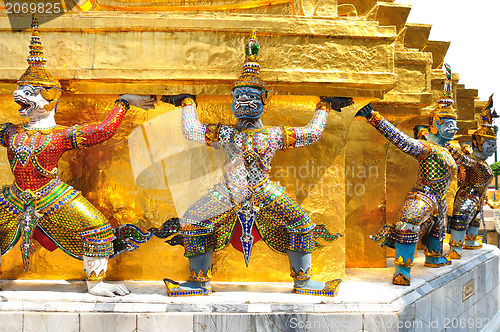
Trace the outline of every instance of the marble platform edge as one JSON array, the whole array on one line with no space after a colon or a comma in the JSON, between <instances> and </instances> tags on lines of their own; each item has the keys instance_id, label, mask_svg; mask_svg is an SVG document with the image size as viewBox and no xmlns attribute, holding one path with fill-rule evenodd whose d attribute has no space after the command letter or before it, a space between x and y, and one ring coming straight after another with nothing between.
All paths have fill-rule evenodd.
<instances>
[{"instance_id":1,"label":"marble platform edge","mask_svg":"<svg viewBox=\"0 0 500 332\"><path fill-rule=\"evenodd\" d=\"M303 313L291 314L276 313L272 314L255 314L245 315L180 313L166 314L112 314L100 313L96 314L82 313L68 313L55 316L50 313L24 313L20 312L6 313L0 312L0 331L45 332L61 331L82 332L110 332L114 331L125 332L229 332L240 331L245 332L258 331L315 332L330 331L354 332L393 331L388 329L380 330L374 328L381 325L388 326L397 326L397 314L340 314L336 313L326 314Z\"/></svg>"},{"instance_id":2,"label":"marble platform edge","mask_svg":"<svg viewBox=\"0 0 500 332\"><path fill-rule=\"evenodd\" d=\"M178 298L167 298L162 282L155 281L152 287L139 289L133 296L109 298L93 296L85 293L83 281L68 282L62 281L50 281L55 284L68 284L71 288L65 292L49 291L0 291L0 311L18 312L77 313L139 313L182 313L189 312L197 314L211 313L216 314L238 313L245 314L274 313L315 313L319 314L340 313L344 314L360 312L371 313L399 313L403 308L413 305L422 298L430 297L431 293L446 284L453 282L458 285L463 283L462 277L476 268L485 270L486 264L498 268L499 249L488 245L485 249L472 253L472 259L465 260L450 270L432 269L437 275L423 279L408 288L391 285L385 278L381 292L391 291L399 295L387 297L391 300L374 301L376 294L370 299L367 294L356 292L359 285L352 281L342 289L338 297L331 298L307 296L292 294L290 283L267 283L272 285L268 293L239 291L240 292L219 292L208 297ZM376 285L367 280L362 291L370 290ZM496 278L490 282L488 289L498 284L498 271ZM427 273L426 268L420 267L421 273ZM388 268L383 272L387 274L393 268ZM25 281L25 284L31 284L37 281ZM131 282L140 286L142 282ZM483 281L479 277L478 286ZM55 289L61 289L60 285L56 285ZM8 281L22 283L24 281ZM234 283L218 283L230 285Z\"/></svg>"},{"instance_id":3,"label":"marble platform edge","mask_svg":"<svg viewBox=\"0 0 500 332\"><path fill-rule=\"evenodd\" d=\"M0 331L44 332L59 331L65 331L78 332L82 331L109 332L115 331L124 332L224 332L242 331L247 332L253 331L324 332L338 331L347 332L378 332L465 331L464 329L455 329L427 328L428 324L423 324L421 329L409 329L401 328L401 317L396 313L327 313L323 314L309 313L238 314L181 313L145 314L77 313L62 313L58 314L50 313L24 312L0 312ZM489 332L498 331L500 323L500 313L497 313L484 328L465 329L469 332Z\"/></svg>"},{"instance_id":4,"label":"marble platform edge","mask_svg":"<svg viewBox=\"0 0 500 332\"><path fill-rule=\"evenodd\" d=\"M469 272L477 268L481 265L486 264L493 260L497 260L497 266L500 261L500 249L495 246L485 244L481 250L487 252L483 255L477 255L465 260L453 260L451 265L440 269L446 269L447 272L430 277L417 283L410 285L407 290L396 296L388 302L393 305L395 310L397 311L415 302L419 299L429 294L435 290L450 282L459 278Z\"/></svg>"},{"instance_id":5,"label":"marble platform edge","mask_svg":"<svg viewBox=\"0 0 500 332\"><path fill-rule=\"evenodd\" d=\"M496 314L489 322L480 332L496 332L500 331L500 312L497 312Z\"/></svg>"}]
</instances>

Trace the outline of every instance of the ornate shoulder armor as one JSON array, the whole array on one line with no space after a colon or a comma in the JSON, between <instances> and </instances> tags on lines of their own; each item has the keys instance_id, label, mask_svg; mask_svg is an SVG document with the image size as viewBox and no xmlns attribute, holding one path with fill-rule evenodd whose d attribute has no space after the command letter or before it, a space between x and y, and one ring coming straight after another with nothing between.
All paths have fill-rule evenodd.
<instances>
[{"instance_id":1,"label":"ornate shoulder armor","mask_svg":"<svg viewBox=\"0 0 500 332\"><path fill-rule=\"evenodd\" d=\"M416 156L416 159L420 161L425 159L428 158L432 151L432 147L431 144L433 144L426 141L421 141L423 144L422 152L421 154Z\"/></svg>"},{"instance_id":2,"label":"ornate shoulder armor","mask_svg":"<svg viewBox=\"0 0 500 332\"><path fill-rule=\"evenodd\" d=\"M8 137L5 137L8 128L15 126L11 123L4 123L0 128L0 144L5 147L9 146L8 145Z\"/></svg>"},{"instance_id":3,"label":"ornate shoulder armor","mask_svg":"<svg viewBox=\"0 0 500 332\"><path fill-rule=\"evenodd\" d=\"M219 134L221 129L221 125L220 123L218 124L208 124L205 133L205 140L207 143L212 142L218 142L219 140Z\"/></svg>"}]
</instances>

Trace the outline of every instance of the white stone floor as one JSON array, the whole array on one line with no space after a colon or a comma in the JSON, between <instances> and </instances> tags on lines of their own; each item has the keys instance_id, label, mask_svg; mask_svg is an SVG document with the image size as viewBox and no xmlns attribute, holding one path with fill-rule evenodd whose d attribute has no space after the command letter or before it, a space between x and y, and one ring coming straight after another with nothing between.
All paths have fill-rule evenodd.
<instances>
[{"instance_id":1,"label":"white stone floor","mask_svg":"<svg viewBox=\"0 0 500 332\"><path fill-rule=\"evenodd\" d=\"M310 305L329 304L328 310L339 311L364 310L374 309L391 312L397 300L423 287L425 289L432 280L455 271L477 261L481 257L491 256L500 249L493 246L485 246L485 248L474 251L464 251L464 257L459 261L454 260L452 265L437 269L423 267L424 256L420 251L412 269L412 281L409 287L391 285L391 280L394 267L392 259L388 259L388 268L355 268L346 270L346 277L340 287L339 295L332 298L291 294L292 283L235 283L213 282L213 294L206 297L169 298L166 294L165 286L162 281L122 281L131 291L131 295L111 298L93 296L85 292L86 288L83 281L34 280L0 280L0 310L16 310L83 312L95 311L104 312L165 312L167 305L195 305L198 312L211 311L208 307L214 305L249 305L248 312L272 312L271 305L288 305L293 302L296 306L303 306L304 311L315 311Z\"/></svg>"},{"instance_id":2,"label":"white stone floor","mask_svg":"<svg viewBox=\"0 0 500 332\"><path fill-rule=\"evenodd\" d=\"M466 310L477 302L490 290L498 290L498 259L493 260L500 252L498 248L486 245L482 250L464 251L464 257L449 266L437 269L423 267L424 255L420 251L412 269L412 284L408 287L392 285L391 281L394 268L392 259L388 259L388 268L356 269L347 269L345 281L341 284L339 295L333 298L298 295L291 293L291 283L235 283L213 282L213 295L202 297L171 298L167 296L164 284L160 281L123 282L133 293L127 296L110 298L96 297L86 293L84 281L0 280L0 331L4 331L6 321L13 325L15 319L21 319L24 332L28 325L36 326L38 320L44 324L70 324L63 322L66 318L75 324L77 331L85 331L84 326L96 315L114 314L112 321L128 322L137 328L130 330L136 332L142 320L164 313L176 313L176 315L159 319L181 319L185 313L191 314L183 320L192 326L193 315L244 314L266 314L283 313L315 315L337 314L343 317L352 315L353 322L366 327L366 320L393 321L393 325L404 318L403 309L413 305L413 317L418 316L419 306L447 307L446 296L453 281L454 296L460 298L457 310ZM476 297L461 303L461 286L471 278L476 278ZM498 311L498 295L494 303L484 303L476 309L477 313L493 308ZM60 313L55 323L50 323L40 313ZM111 332L103 327L97 331ZM429 299L428 304L421 300ZM125 327L121 332L128 331Z\"/></svg>"}]
</instances>

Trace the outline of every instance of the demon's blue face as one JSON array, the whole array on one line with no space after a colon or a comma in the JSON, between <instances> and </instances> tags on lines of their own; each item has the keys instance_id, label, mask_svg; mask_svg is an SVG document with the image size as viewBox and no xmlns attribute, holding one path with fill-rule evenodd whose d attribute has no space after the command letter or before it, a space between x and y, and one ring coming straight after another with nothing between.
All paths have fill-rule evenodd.
<instances>
[{"instance_id":1,"label":"demon's blue face","mask_svg":"<svg viewBox=\"0 0 500 332\"><path fill-rule=\"evenodd\" d=\"M264 110L263 94L267 91L251 87L237 87L230 91L233 97L232 109L234 116L238 119L243 118L247 118L254 119L259 118L262 114Z\"/></svg>"},{"instance_id":2,"label":"demon's blue face","mask_svg":"<svg viewBox=\"0 0 500 332\"><path fill-rule=\"evenodd\" d=\"M482 153L487 157L489 157L493 155L497 149L496 140L490 139L485 139L485 140L482 146Z\"/></svg>"}]
</instances>

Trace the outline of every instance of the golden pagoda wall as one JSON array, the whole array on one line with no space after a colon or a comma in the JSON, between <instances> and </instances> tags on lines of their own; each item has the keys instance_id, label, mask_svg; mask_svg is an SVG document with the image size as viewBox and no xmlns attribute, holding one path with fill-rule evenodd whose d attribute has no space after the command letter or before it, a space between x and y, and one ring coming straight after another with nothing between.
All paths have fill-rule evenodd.
<instances>
[{"instance_id":1,"label":"golden pagoda wall","mask_svg":"<svg viewBox=\"0 0 500 332\"><path fill-rule=\"evenodd\" d=\"M171 105L162 104L155 110L147 112L133 109L127 113L125 120L114 137L105 143L80 151L65 154L59 165L61 178L79 190L110 219L113 227L129 222L143 229L160 226L167 219L178 216L170 189L143 188L136 184L130 161L133 157L129 149L128 138L133 131L162 114L177 112ZM320 141L311 147L277 153L271 178L287 188L287 193L298 201L316 223L325 225L334 232L344 233L344 206L343 187L336 184L344 184L345 142L354 108L341 114L335 112L328 121L325 133ZM181 280L189 278L187 261L180 246L172 247L160 239L154 238L134 252L124 254L110 260L109 279L148 280L158 280L167 276ZM272 251L260 240L254 247L249 267L245 267L242 253L229 246L214 257L214 280L229 281L290 281L287 257ZM2 278L69 279L81 279L82 263L64 254L59 250L48 252L37 244L29 273L23 272L18 245L2 258ZM95 122L101 120L112 106L114 98L104 95L67 95L61 98L56 120L60 125L71 125L77 123ZM270 103L262 121L269 125L280 125L285 119L292 126L306 125L314 111L318 97L276 96ZM345 242L343 238L313 253L314 273L320 278L325 280L344 276ZM200 121L233 123L229 96L200 96L198 100ZM2 113L1 121L22 122L21 118L16 114L17 107L8 94L0 97L0 103L6 111ZM5 152L0 157L0 163L4 166L0 175L4 184L12 181ZM151 142L151 144L166 144L170 142Z\"/></svg>"},{"instance_id":2,"label":"golden pagoda wall","mask_svg":"<svg viewBox=\"0 0 500 332\"><path fill-rule=\"evenodd\" d=\"M147 13L135 14L108 12L93 12L80 14L67 14L43 25L41 35L48 58L48 67L61 81L66 90L75 93L98 94L111 94L124 92L157 94L187 92L199 95L225 95L240 70L243 59L243 44L255 27L261 44L262 76L278 94L311 95L339 95L379 97L396 85L396 76L393 72L394 60L394 27L379 27L377 23L365 21L261 15L257 17L237 14L219 13ZM29 31L12 33L11 22L4 16L0 21L0 46L10 54L0 65L0 81L15 81L25 69ZM26 17L13 17L11 21L16 31L29 23Z\"/></svg>"},{"instance_id":3,"label":"golden pagoda wall","mask_svg":"<svg viewBox=\"0 0 500 332\"><path fill-rule=\"evenodd\" d=\"M385 267L385 251L376 246L374 242L369 239L369 234L375 234L384 223L386 218L386 186L385 181L386 175L386 161L387 147L384 137L380 134L364 120L357 119L351 124L346 152L346 225L346 267Z\"/></svg>"},{"instance_id":4,"label":"golden pagoda wall","mask_svg":"<svg viewBox=\"0 0 500 332\"><path fill-rule=\"evenodd\" d=\"M198 96L200 120L208 122L234 123L230 109L229 88L241 69L244 43L254 27L262 48L261 55L262 76L276 92L263 118L264 124L302 126L310 120L318 96L337 95L354 97L356 104L340 113L332 112L322 139L311 147L277 153L273 163L272 180L279 181L318 224L324 223L331 231L343 233L344 237L313 253L315 275L324 280L342 276L346 267L385 267L386 253L368 239L383 223L395 221L404 198L416 179L417 162L399 151L365 121L352 120L356 110L376 98L375 108L406 133L412 135L412 126L427 122L425 107L436 101L439 94L431 69L440 65L448 44L419 41L419 35L426 34L426 26L404 26L409 7L373 1L339 1L339 5L354 6L357 11L347 10L349 17L311 18L306 16L267 15L257 8L246 9L259 16L214 11L210 13L171 12L153 13L148 12L128 13L106 11L68 14L41 25L41 36L51 72L60 79L65 90L56 117L59 124L68 125L102 120L119 93L156 94L192 93ZM144 229L160 226L168 218L179 216L168 175L161 173L158 186L143 186L135 173L135 161L138 157L129 149L129 137L146 133L148 124L178 111L163 103L154 111L130 110L116 136L103 144L83 151L66 154L61 162L61 177L80 191L108 217L114 226L131 222ZM155 280L168 276L175 279L187 279L187 261L180 246L172 247L155 238L134 251L110 260L110 279ZM290 280L286 257L272 252L260 240L254 247L249 269L245 267L242 254L230 246L214 257L214 280L277 281ZM21 122L11 95L17 79L25 69L30 32L19 30L27 24L22 17L13 18L14 34L7 18L0 15L0 47L8 55L0 65L0 104L3 110L1 121ZM37 246L30 273L23 273L17 246L2 260L3 278L52 278L81 279L81 263L57 251L50 253ZM4 184L12 182L5 154L0 152L0 161L4 166L0 176ZM292 10L288 3L272 5L275 10ZM338 7L327 7L320 9L334 13ZM368 17L351 17L354 12Z\"/></svg>"},{"instance_id":5,"label":"golden pagoda wall","mask_svg":"<svg viewBox=\"0 0 500 332\"><path fill-rule=\"evenodd\" d=\"M374 97L381 97L397 83L394 71L394 27L379 27L377 22L317 18L264 16L252 17L238 14L166 13L161 14L97 12L81 14L68 14L41 25L41 35L50 71L62 81L64 91L56 116L58 123L64 125L102 121L119 93L158 94L187 92L198 95L200 120L208 122L234 123L230 109L229 88L239 73L243 57L243 45L255 27L262 47L261 56L262 74L276 93L263 117L264 124L305 126L311 118L319 95L341 95L355 97L356 104L340 113L332 112L322 139L311 147L278 153L273 163L272 179L281 183L318 224L325 224L331 231L345 234L345 154L351 121L355 111ZM159 227L165 220L183 214L175 208L176 192L165 173L155 180L164 186L143 185L135 172L138 150L129 150L130 138L147 133L152 122L179 111L162 103L155 111L130 110L116 135L109 141L86 150L66 154L60 162L61 178L78 189L109 218L113 226L131 222L142 228ZM155 280L167 276L180 280L188 278L187 261L180 246L172 247L155 238L134 252L124 254L110 261L110 279ZM276 281L290 280L286 257L273 252L260 240L254 247L249 269L245 267L242 254L230 247L216 255L214 261L214 280ZM0 16L0 47L11 55L0 64L0 104L4 110L2 121L21 122L11 95L18 78L24 70L30 35L28 31L12 33L9 19ZM3 278L54 278L81 279L81 263L57 251L50 253L37 246L30 273L23 273L17 247L2 258ZM345 245L347 236L313 253L315 275L325 280L343 276L345 265ZM7 166L0 175L5 184L13 181ZM12 22L18 30L27 23L16 17ZM150 135L148 149L157 143ZM4 152L0 157L1 163L7 164ZM152 162L167 163L161 158Z\"/></svg>"},{"instance_id":6,"label":"golden pagoda wall","mask_svg":"<svg viewBox=\"0 0 500 332\"><path fill-rule=\"evenodd\" d=\"M376 246L369 237L377 232L384 223L393 224L397 219L406 194L412 187L416 180L418 163L415 159L403 153L364 120L355 120L351 126L346 159L346 165L350 165L357 170L365 170L366 178L346 171L346 180L365 188L364 193L353 197L346 196L346 267L386 267L386 250ZM396 43L394 72L398 75L398 83L396 87L384 95L384 98L373 103L374 108L406 134L413 136L413 127L418 124L427 124L427 118L421 116L421 109L431 103L431 74L432 54L414 49L406 49Z\"/></svg>"}]
</instances>

